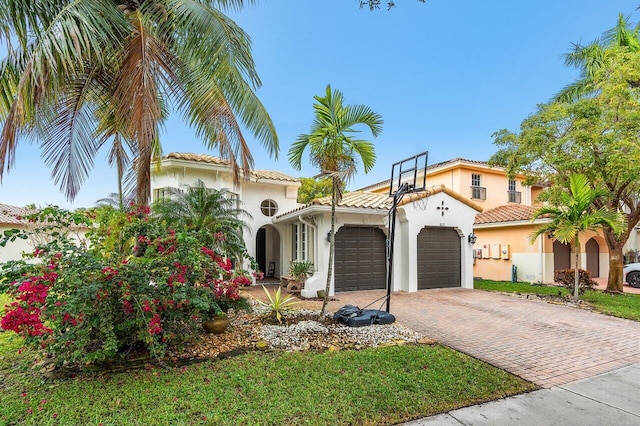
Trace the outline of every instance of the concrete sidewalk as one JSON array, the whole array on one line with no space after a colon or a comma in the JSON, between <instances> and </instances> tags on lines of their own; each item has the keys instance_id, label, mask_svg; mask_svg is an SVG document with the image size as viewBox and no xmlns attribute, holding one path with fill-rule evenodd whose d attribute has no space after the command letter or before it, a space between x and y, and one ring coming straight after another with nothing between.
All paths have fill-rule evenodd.
<instances>
[{"instance_id":1,"label":"concrete sidewalk","mask_svg":"<svg viewBox=\"0 0 640 426\"><path fill-rule=\"evenodd\" d=\"M635 364L630 366L589 378L554 387L456 410L443 414L406 423L405 426L442 425L522 425L526 426L561 425L596 425L600 426L611 425L640 425L640 405L638 401L640 386L640 364Z\"/></svg>"}]
</instances>

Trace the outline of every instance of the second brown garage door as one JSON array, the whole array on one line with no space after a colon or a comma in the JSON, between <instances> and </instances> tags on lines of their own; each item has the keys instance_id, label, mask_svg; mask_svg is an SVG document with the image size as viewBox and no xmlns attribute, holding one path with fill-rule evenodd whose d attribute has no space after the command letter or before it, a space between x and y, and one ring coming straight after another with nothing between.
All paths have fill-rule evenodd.
<instances>
[{"instance_id":1,"label":"second brown garage door","mask_svg":"<svg viewBox=\"0 0 640 426\"><path fill-rule=\"evenodd\" d=\"M418 235L417 246L417 267L418 289L446 288L451 287L461 287L461 248L460 237L458 233L454 228L436 227L424 227Z\"/></svg>"},{"instance_id":2,"label":"second brown garage door","mask_svg":"<svg viewBox=\"0 0 640 426\"><path fill-rule=\"evenodd\" d=\"M335 249L334 266L335 292L362 290L386 289L386 268L385 235L381 229L370 227L354 227L342 226L335 235Z\"/></svg>"}]
</instances>

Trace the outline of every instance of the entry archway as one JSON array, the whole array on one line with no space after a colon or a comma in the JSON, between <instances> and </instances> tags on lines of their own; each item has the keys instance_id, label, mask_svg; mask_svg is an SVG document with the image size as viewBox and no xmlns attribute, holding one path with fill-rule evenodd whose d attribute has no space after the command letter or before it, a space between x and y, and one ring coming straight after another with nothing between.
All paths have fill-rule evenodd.
<instances>
[{"instance_id":1,"label":"entry archway","mask_svg":"<svg viewBox=\"0 0 640 426\"><path fill-rule=\"evenodd\" d=\"M256 233L256 246L255 259L260 270L265 273L265 277L269 272L269 266L272 262L274 266L273 277L279 277L281 273L280 268L280 235L277 229L273 226L269 225L265 225L258 229Z\"/></svg>"},{"instance_id":2,"label":"entry archway","mask_svg":"<svg viewBox=\"0 0 640 426\"><path fill-rule=\"evenodd\" d=\"M599 258L599 254L600 248L598 243L593 237L585 244L586 258L586 269L590 271L592 278L600 277Z\"/></svg>"}]
</instances>

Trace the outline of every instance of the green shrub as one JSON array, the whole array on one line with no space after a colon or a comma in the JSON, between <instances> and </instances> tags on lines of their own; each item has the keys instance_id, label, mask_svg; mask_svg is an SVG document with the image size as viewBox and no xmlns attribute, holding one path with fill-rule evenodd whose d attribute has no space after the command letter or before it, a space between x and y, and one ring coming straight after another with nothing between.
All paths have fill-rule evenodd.
<instances>
[{"instance_id":1,"label":"green shrub","mask_svg":"<svg viewBox=\"0 0 640 426\"><path fill-rule=\"evenodd\" d=\"M554 270L554 281L561 284L566 288L572 290L575 285L575 269L563 269L559 270ZM592 279L590 271L581 269L579 269L579 293L583 294L586 289L593 290L598 284Z\"/></svg>"},{"instance_id":2,"label":"green shrub","mask_svg":"<svg viewBox=\"0 0 640 426\"><path fill-rule=\"evenodd\" d=\"M168 347L184 345L199 333L201 320L213 312L241 305L238 286L252 282L245 273L233 270L231 261L202 245L194 233L181 229L172 229L151 215L147 207L132 206L127 212L104 209L96 214L87 212L88 224L94 228L88 235L88 244L78 244L65 233L58 233L28 256L38 263L15 262L3 271L2 278L12 280L6 287L15 300L6 311L1 323L4 330L11 330L23 336L27 345L44 349L55 357L57 363L70 362L92 362L126 354L134 348L146 348L153 356L162 357ZM56 214L42 222L49 224L58 217L64 217L64 211L56 210Z\"/></svg>"}]
</instances>

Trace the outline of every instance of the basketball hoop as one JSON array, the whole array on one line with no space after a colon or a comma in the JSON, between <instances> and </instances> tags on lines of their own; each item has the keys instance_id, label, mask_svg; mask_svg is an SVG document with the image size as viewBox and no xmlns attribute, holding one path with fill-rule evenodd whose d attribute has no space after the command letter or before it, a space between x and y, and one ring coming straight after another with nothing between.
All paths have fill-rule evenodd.
<instances>
[{"instance_id":1,"label":"basketball hoop","mask_svg":"<svg viewBox=\"0 0 640 426\"><path fill-rule=\"evenodd\" d=\"M415 210L423 211L427 211L428 201L429 197L423 197L412 201L412 204Z\"/></svg>"},{"instance_id":2,"label":"basketball hoop","mask_svg":"<svg viewBox=\"0 0 640 426\"><path fill-rule=\"evenodd\" d=\"M399 192L407 193L418 192L424 190L426 186L426 175L428 152L424 152L393 164L392 166L389 193L390 198L394 196Z\"/></svg>"}]
</instances>

